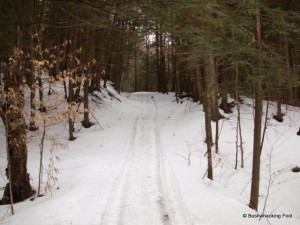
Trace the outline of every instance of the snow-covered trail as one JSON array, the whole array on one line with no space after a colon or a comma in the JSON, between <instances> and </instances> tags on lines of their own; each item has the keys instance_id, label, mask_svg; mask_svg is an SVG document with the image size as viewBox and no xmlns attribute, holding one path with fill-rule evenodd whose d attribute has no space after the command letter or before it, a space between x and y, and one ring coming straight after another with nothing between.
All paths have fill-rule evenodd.
<instances>
[{"instance_id":1,"label":"snow-covered trail","mask_svg":"<svg viewBox=\"0 0 300 225\"><path fill-rule=\"evenodd\" d=\"M299 174L290 172L290 169L299 164L300 153L298 149L299 137L295 135L300 117L300 109L287 110L287 119L279 124L270 118L266 139L265 148L262 153L261 180L260 215L266 198L266 190L270 175L269 157L272 152L272 183L267 204L266 215L277 215L277 217L266 219L256 217L257 213L248 207L251 176L253 126L252 99L245 99L242 105L243 139L245 146L245 169L234 170L235 156L236 112L228 115L228 119L222 121L222 131L220 137L220 154L214 156L214 181L203 178L207 169L206 148L204 140L204 115L200 104L184 100L177 104L172 93L168 95L156 93L123 93L119 95L115 93L122 101L113 101L109 93L101 92L99 99L92 98L93 117L100 123L88 129L82 129L80 121L77 122L76 131L77 140L71 142L67 141L68 133L64 123L52 126L45 144L44 169L45 175L41 187L46 185L49 166L53 157L59 157L54 166L61 172L55 175L60 184L53 187L51 193L46 193L41 197L15 204L15 215L11 217L9 205L0 205L0 224L7 225L154 225L209 225L213 224L224 225L232 224L255 225L281 225L285 224L298 225L300 219L299 202L296 197L299 189ZM40 139L37 133L27 132L33 138L28 147L28 169L33 187L37 190L38 184L38 171L40 151L39 147ZM0 196L4 195L2 187L6 186L5 174L6 160L5 151L0 151ZM67 143L68 149L62 149L58 146L54 152L50 152L53 136L57 142ZM0 123L0 150L3 146L4 128ZM272 112L276 112L276 104L271 107ZM290 215L289 219L281 215Z\"/></svg>"},{"instance_id":2,"label":"snow-covered trail","mask_svg":"<svg viewBox=\"0 0 300 225\"><path fill-rule=\"evenodd\" d=\"M106 197L106 201L104 209L95 224L102 225L154 225L189 225L185 211L182 207L181 196L180 192L177 188L176 179L162 148L160 133L158 127L158 116L155 98L149 94L143 93L131 95L129 100L141 111L136 117L130 140L126 150L126 155L120 171L116 177L109 192Z\"/></svg>"}]
</instances>

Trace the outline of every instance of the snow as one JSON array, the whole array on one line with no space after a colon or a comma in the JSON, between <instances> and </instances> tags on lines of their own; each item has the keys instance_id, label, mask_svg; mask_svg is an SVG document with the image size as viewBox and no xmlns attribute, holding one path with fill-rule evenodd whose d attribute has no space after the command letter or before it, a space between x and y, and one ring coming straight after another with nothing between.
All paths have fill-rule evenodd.
<instances>
[{"instance_id":1,"label":"snow","mask_svg":"<svg viewBox=\"0 0 300 225\"><path fill-rule=\"evenodd\" d=\"M76 125L75 140L71 142L67 140L68 136L67 128L61 123L51 126L47 136L43 161L44 172L42 186L45 187L50 164L59 170L58 174L51 174L58 180L58 184L52 183L52 190L39 197L15 205L15 215L11 216L9 206L0 206L0 224L11 225L159 225L217 225L240 224L244 225L265 224L277 225L281 224L300 225L300 203L299 198L300 174L291 172L292 167L300 166L299 138L296 134L300 117L300 109L286 105L284 123L279 123L271 118L277 107L271 102L265 142L262 154L260 197L258 213L248 207L251 179L253 124L253 101L244 97L241 107L242 126L245 156L245 168L235 170L236 110L231 114L225 115L226 119L220 120L220 154L214 154L214 182L205 178L207 164L205 143L204 114L201 106L185 99L180 103L176 103L173 92L166 95L155 93L123 93L119 95L110 88L110 92L114 93L122 102L112 98L104 91L96 97L92 97L91 105L93 116L91 120L96 124L88 129L82 128L79 120ZM32 185L36 190L38 183L39 147L40 138L37 132L28 132L31 141L28 145L29 156L28 165ZM6 183L5 170L6 165L5 154L5 144L3 124L0 124L0 168L1 172L0 187L4 187ZM66 150L59 144L52 152L48 151L54 143L67 144ZM264 215L273 218L260 218L267 198ZM49 161L51 157L58 157L59 160ZM285 218L290 214L293 218ZM0 195L4 194L2 189Z\"/></svg>"}]
</instances>

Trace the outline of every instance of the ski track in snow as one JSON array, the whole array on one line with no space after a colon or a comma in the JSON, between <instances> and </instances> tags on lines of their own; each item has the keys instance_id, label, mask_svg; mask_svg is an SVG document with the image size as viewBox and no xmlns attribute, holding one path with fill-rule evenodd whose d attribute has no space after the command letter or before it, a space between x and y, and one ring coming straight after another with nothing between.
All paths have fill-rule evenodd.
<instances>
[{"instance_id":1,"label":"ski track in snow","mask_svg":"<svg viewBox=\"0 0 300 225\"><path fill-rule=\"evenodd\" d=\"M134 101L134 104L140 106L140 112L136 117L124 160L120 166L120 170L114 179L108 192L105 197L105 202L104 207L95 222L95 225L170 225L193 225L187 218L188 213L184 206L180 190L173 170L163 150L157 121L158 115L155 99L149 95L145 94L136 94L130 97L129 101Z\"/></svg>"}]
</instances>

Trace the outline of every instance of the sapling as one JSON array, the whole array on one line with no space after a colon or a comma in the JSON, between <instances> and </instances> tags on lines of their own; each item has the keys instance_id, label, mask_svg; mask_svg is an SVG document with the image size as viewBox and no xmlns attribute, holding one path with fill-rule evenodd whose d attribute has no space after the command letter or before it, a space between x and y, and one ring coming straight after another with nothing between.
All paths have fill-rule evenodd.
<instances>
[{"instance_id":1,"label":"sapling","mask_svg":"<svg viewBox=\"0 0 300 225\"><path fill-rule=\"evenodd\" d=\"M38 189L37 196L40 197L42 196L40 192L41 188L42 177L43 171L43 159L44 147L44 143L46 132L46 119L47 118L43 117L43 129L40 145L39 144L40 150L40 159L39 172L39 176Z\"/></svg>"},{"instance_id":2,"label":"sapling","mask_svg":"<svg viewBox=\"0 0 300 225\"><path fill-rule=\"evenodd\" d=\"M236 138L236 154L235 169L237 169L238 159L238 151L240 147L241 157L241 168L244 168L244 151L243 147L242 130L241 126L240 109L240 101L238 89L238 78L239 72L237 64L235 67L236 74L236 78L235 85L236 83L235 92L236 101L237 113L237 119Z\"/></svg>"}]
</instances>

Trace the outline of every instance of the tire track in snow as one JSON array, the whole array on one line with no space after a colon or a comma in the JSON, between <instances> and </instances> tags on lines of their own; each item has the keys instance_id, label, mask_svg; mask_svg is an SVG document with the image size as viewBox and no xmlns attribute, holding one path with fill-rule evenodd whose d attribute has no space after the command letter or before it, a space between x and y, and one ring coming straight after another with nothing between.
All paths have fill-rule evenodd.
<instances>
[{"instance_id":1,"label":"tire track in snow","mask_svg":"<svg viewBox=\"0 0 300 225\"><path fill-rule=\"evenodd\" d=\"M157 119L158 115L156 101L148 95L135 95L133 99L137 105L141 107L141 113L135 120L134 126L127 150L127 154L124 161L121 166L121 170L115 179L108 194L106 195L104 208L100 217L95 224L100 225L192 225L187 218L181 195L176 178L172 169L162 148L160 133L158 128Z\"/></svg>"},{"instance_id":2,"label":"tire track in snow","mask_svg":"<svg viewBox=\"0 0 300 225\"><path fill-rule=\"evenodd\" d=\"M158 154L158 159L160 162L161 184L163 195L164 196L163 201L163 207L165 214L169 220L171 225L193 225L189 218L191 218L188 211L186 209L178 182L171 164L166 157L164 152L162 146L160 138L160 133L158 129L156 129L157 138Z\"/></svg>"},{"instance_id":3,"label":"tire track in snow","mask_svg":"<svg viewBox=\"0 0 300 225\"><path fill-rule=\"evenodd\" d=\"M113 180L112 184L111 184L107 194L105 194L104 201L104 206L101 211L103 213L99 213L95 220L95 225L105 225L109 224L109 221L113 214L119 214L119 211L115 208L116 202L120 196L117 196L117 194L122 188L120 187L126 178L126 174L128 173L128 169L130 166L131 162L131 158L132 156L136 138L137 132L138 123L141 117L142 113L142 109L140 108L140 112L138 115L135 119L128 146L127 146L124 159L117 171L116 177ZM136 108L135 104L137 100L138 101L142 101L141 97L139 96L132 97L132 95L127 96L127 97L129 101L133 102L132 106ZM116 222L112 224L117 224L117 221L113 221Z\"/></svg>"},{"instance_id":4,"label":"tire track in snow","mask_svg":"<svg viewBox=\"0 0 300 225\"><path fill-rule=\"evenodd\" d=\"M157 118L158 114L158 108L154 97L152 100L155 107L155 121L156 125L155 129L156 139L156 144L157 154L159 165L158 163L160 173L159 184L163 194L163 197L161 203L162 208L164 212L163 217L168 220L168 224L173 225L193 225L192 221L189 219L190 217L189 213L185 206L179 185L172 166L167 157L165 153L162 145L160 131L159 131Z\"/></svg>"},{"instance_id":5,"label":"tire track in snow","mask_svg":"<svg viewBox=\"0 0 300 225\"><path fill-rule=\"evenodd\" d=\"M149 224L162 225L169 225L168 221L164 220L160 202L162 194L161 190L158 185L157 175L159 174L157 170L158 164L156 153L157 153L156 144L156 139L154 119L156 117L153 111L153 105L149 97L145 99L145 96L137 96L143 112L139 121L135 143L133 150L130 167L126 176L126 180L122 186L122 195L116 199L121 199L119 204L117 204L119 209L118 225L138 225L142 224L145 225Z\"/></svg>"},{"instance_id":6,"label":"tire track in snow","mask_svg":"<svg viewBox=\"0 0 300 225\"><path fill-rule=\"evenodd\" d=\"M132 132L129 143L125 157L121 165L118 169L118 171L121 170L113 180L111 187L106 195L105 194L106 198L104 200L105 204L104 205L103 213L99 215L96 219L94 224L97 225L103 225L107 224L108 217L111 213L115 197L116 192L119 188L121 182L124 178L124 176L126 172L127 171L122 168L126 168L129 163L129 159L130 149L132 149L137 132L137 124L140 117L140 115L138 115L135 120Z\"/></svg>"}]
</instances>

